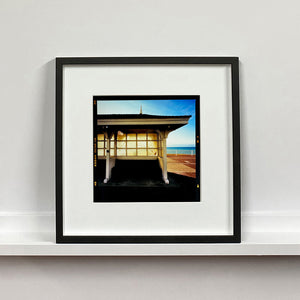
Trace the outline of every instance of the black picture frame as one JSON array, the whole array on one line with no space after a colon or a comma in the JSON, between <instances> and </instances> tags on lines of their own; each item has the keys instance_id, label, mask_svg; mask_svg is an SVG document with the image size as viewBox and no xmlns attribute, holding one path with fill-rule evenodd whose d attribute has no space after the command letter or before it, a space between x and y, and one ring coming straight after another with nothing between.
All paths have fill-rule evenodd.
<instances>
[{"instance_id":1,"label":"black picture frame","mask_svg":"<svg viewBox=\"0 0 300 300\"><path fill-rule=\"evenodd\" d=\"M239 104L239 57L71 57L73 58L66 57L64 58L56 58L56 243L142 243L146 244L151 243L239 243L241 240L241 201L240 156L240 127ZM63 232L63 133L63 67L66 65L129 65L127 64L138 65L206 65L230 65L231 69L232 118L232 123L233 183L233 235L205 235L197 236L193 235L163 236L66 236Z\"/></svg>"}]
</instances>

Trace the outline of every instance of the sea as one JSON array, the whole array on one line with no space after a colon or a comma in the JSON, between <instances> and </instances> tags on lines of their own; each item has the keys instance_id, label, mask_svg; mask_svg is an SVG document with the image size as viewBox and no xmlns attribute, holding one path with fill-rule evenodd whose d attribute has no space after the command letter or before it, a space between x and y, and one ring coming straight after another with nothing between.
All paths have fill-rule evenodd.
<instances>
[{"instance_id":1,"label":"sea","mask_svg":"<svg viewBox=\"0 0 300 300\"><path fill-rule=\"evenodd\" d=\"M196 150L195 147L167 147L167 154L179 154L194 155L196 154Z\"/></svg>"}]
</instances>

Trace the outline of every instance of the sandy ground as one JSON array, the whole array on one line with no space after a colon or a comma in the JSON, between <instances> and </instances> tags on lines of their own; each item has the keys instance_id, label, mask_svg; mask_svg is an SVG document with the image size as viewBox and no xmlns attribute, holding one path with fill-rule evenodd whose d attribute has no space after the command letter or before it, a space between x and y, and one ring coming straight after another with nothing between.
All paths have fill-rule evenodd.
<instances>
[{"instance_id":1,"label":"sandy ground","mask_svg":"<svg viewBox=\"0 0 300 300\"><path fill-rule=\"evenodd\" d=\"M172 154L168 154L167 157L167 166L168 172L169 172L194 178L196 178L196 156L194 155L185 155L181 154L179 155Z\"/></svg>"}]
</instances>

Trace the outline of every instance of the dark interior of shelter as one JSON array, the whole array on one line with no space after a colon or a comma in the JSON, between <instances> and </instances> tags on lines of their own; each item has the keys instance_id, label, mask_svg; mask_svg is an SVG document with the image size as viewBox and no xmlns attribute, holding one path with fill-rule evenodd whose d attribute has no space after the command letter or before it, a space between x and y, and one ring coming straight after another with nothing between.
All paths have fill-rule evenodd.
<instances>
[{"instance_id":1,"label":"dark interior of shelter","mask_svg":"<svg viewBox=\"0 0 300 300\"><path fill-rule=\"evenodd\" d=\"M116 160L116 164L112 169L110 180L106 183L102 183L105 178L105 160L99 160L95 174L97 185L94 190L94 201L97 202L184 202L199 201L199 191L196 186L196 179L168 172L169 184L165 184L162 175L161 169L157 160Z\"/></svg>"}]
</instances>

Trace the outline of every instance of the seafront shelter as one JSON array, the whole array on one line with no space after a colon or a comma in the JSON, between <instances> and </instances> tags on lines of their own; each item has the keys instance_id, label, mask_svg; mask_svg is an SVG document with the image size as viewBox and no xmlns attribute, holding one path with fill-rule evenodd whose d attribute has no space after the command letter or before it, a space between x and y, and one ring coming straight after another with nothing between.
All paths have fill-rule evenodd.
<instances>
[{"instance_id":1,"label":"seafront shelter","mask_svg":"<svg viewBox=\"0 0 300 300\"><path fill-rule=\"evenodd\" d=\"M169 184L167 168L167 140L169 133L189 123L191 115L173 116L153 115L143 114L141 110L140 114L97 114L96 139L96 149L97 160L105 160L105 176L104 183L108 183L111 177L113 167L115 166L117 160L129 160L133 161L144 160L157 160L161 169L162 180L165 184Z\"/></svg>"}]
</instances>

